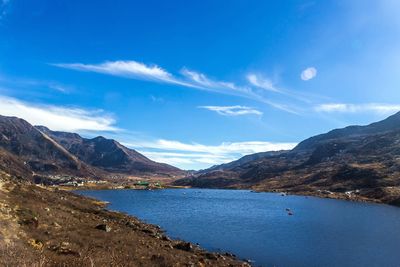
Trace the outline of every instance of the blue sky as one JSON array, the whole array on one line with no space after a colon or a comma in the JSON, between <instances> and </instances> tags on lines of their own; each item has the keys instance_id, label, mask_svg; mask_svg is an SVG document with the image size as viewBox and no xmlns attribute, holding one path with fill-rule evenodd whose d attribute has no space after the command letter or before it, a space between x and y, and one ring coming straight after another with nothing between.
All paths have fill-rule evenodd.
<instances>
[{"instance_id":1,"label":"blue sky","mask_svg":"<svg viewBox=\"0 0 400 267\"><path fill-rule=\"evenodd\" d=\"M400 110L400 1L345 0L325 1L295 0L287 1L120 1L0 0L0 114L19 116L34 124L42 124L52 129L78 132L87 137L101 135L115 139L155 160L169 163L185 169L198 169L233 160L247 154L270 150L288 149L307 137L350 124L365 124L381 119Z\"/></svg>"}]
</instances>

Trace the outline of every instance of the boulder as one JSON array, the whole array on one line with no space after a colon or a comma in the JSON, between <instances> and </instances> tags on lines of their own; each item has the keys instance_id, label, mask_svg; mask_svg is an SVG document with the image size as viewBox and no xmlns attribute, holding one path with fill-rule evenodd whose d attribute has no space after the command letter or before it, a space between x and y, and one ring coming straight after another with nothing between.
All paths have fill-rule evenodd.
<instances>
[{"instance_id":1,"label":"boulder","mask_svg":"<svg viewBox=\"0 0 400 267\"><path fill-rule=\"evenodd\" d=\"M111 231L111 227L106 224L100 224L95 227L95 228L99 230L106 231L104 232L109 232Z\"/></svg>"},{"instance_id":2,"label":"boulder","mask_svg":"<svg viewBox=\"0 0 400 267\"><path fill-rule=\"evenodd\" d=\"M182 242L184 241L177 243L179 244L174 245L174 248L186 251L192 251L194 248L192 244L188 242Z\"/></svg>"}]
</instances>

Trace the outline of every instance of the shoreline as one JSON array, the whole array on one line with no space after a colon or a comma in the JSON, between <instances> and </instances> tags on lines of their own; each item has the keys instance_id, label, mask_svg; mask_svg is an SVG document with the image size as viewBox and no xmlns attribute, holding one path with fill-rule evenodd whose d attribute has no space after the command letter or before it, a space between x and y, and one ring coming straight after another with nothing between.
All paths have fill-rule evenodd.
<instances>
[{"instance_id":1,"label":"shoreline","mask_svg":"<svg viewBox=\"0 0 400 267\"><path fill-rule=\"evenodd\" d=\"M114 263L130 263L123 266L221 266L250 266L249 261L240 261L234 254L207 251L195 244L176 239L172 239L157 225L146 223L133 215L107 209L109 203L98 199L55 187L45 187L0 177L0 220L6 227L0 230L0 236L5 236L0 241L0 255L5 255L0 260L0 264L33 265L43 261L43 266L65 265L72 266L92 265L92 260L96 266L110 265L110 260ZM342 194L327 194L322 192L273 190L253 190L246 188L223 188L227 190L245 190L257 193L269 193L300 196L307 197L329 198L348 201L387 204L365 198L348 199ZM124 190L109 188L88 188L85 190ZM188 187L194 189L205 189L201 188ZM83 189L74 187L73 190ZM112 259L107 255L113 255ZM211 188L216 190L220 188Z\"/></svg>"},{"instance_id":2,"label":"shoreline","mask_svg":"<svg viewBox=\"0 0 400 267\"><path fill-rule=\"evenodd\" d=\"M256 193L275 193L280 194L302 196L306 197L310 196L319 198L334 199L348 201L353 202L368 203L383 204L398 207L400 207L400 199L395 198L391 199L390 196L381 199L369 197L358 194L353 194L349 195L345 193L336 192L332 192L327 190L317 190L319 189L311 190L275 189L266 190L264 189L260 189L241 187L235 187L221 188L215 187L211 188L201 187L190 187L188 188L209 189L236 190L247 190Z\"/></svg>"},{"instance_id":3,"label":"shoreline","mask_svg":"<svg viewBox=\"0 0 400 267\"><path fill-rule=\"evenodd\" d=\"M346 193L332 192L326 190L314 191L296 191L277 189L265 190L261 190L249 188L208 188L202 187L180 186L171 186L167 185L162 188L152 188L151 190L178 189L203 189L226 190L247 190L256 193L273 193L280 194L301 196L306 197L310 196L320 198L341 200L353 202L368 203L383 204L398 207L400 207L400 204L392 203L383 201L379 199L367 197L355 194L351 195L347 195ZM101 190L150 190L143 188L126 188L104 187L68 187L70 188L62 187L57 187L61 190L72 191Z\"/></svg>"},{"instance_id":4,"label":"shoreline","mask_svg":"<svg viewBox=\"0 0 400 267\"><path fill-rule=\"evenodd\" d=\"M288 195L292 195L308 197L309 196L320 198L333 199L353 202L366 203L382 204L396 207L400 207L400 203L393 201L393 199L387 198L379 199L357 194L350 194L336 192L332 192L325 190L320 190L320 192L316 191L307 191L297 190L299 191L283 190L276 191L270 190L265 190L259 191L255 190L253 191L261 192L280 193L284 193Z\"/></svg>"},{"instance_id":5,"label":"shoreline","mask_svg":"<svg viewBox=\"0 0 400 267\"><path fill-rule=\"evenodd\" d=\"M377 199L373 199L364 197L350 197L348 196L344 193L340 193L326 194L317 192L305 191L294 192L294 191L259 191L253 190L257 193L263 193L261 192L270 193L274 193L281 194L283 193L288 196L291 195L306 197L313 197L317 198L326 199L340 200L352 202L366 203L370 203L381 204L389 205L391 204L385 203Z\"/></svg>"},{"instance_id":6,"label":"shoreline","mask_svg":"<svg viewBox=\"0 0 400 267\"><path fill-rule=\"evenodd\" d=\"M146 223L135 217L127 214L106 209L107 203L99 200L64 190L43 188L32 184L14 181L8 179L4 180L0 179L0 222L6 226L0 230L1 236L9 236L8 240L0 239L0 265L4 265L76 266L107 266L111 264L122 266L250 266L247 262L238 259L230 253L219 253L206 251L197 245L181 240L174 240L168 237L159 226Z\"/></svg>"}]
</instances>

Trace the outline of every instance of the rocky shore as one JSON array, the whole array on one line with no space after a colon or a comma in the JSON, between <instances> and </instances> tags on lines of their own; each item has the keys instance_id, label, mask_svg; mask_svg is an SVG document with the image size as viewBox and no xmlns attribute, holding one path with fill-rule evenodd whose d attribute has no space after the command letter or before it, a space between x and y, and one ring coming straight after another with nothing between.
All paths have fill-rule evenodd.
<instances>
[{"instance_id":1,"label":"rocky shore","mask_svg":"<svg viewBox=\"0 0 400 267\"><path fill-rule=\"evenodd\" d=\"M308 197L309 196L323 198L337 199L342 200L360 202L365 202L385 204L397 206L400 206L400 200L398 196L400 195L400 187L387 187L385 188L374 188L359 190L348 191L343 193L339 192L335 192L327 190L313 189L296 188L290 189L274 189L270 190L264 189L253 189L252 192L264 192L279 193L283 196L290 195L295 195Z\"/></svg>"},{"instance_id":2,"label":"rocky shore","mask_svg":"<svg viewBox=\"0 0 400 267\"><path fill-rule=\"evenodd\" d=\"M121 213L105 210L105 203L71 193L63 190L43 188L27 183L12 181L9 177L1 176L0 181L0 266L250 266L246 262L237 260L234 255L207 252L194 244L177 240L172 240L157 226L146 224L133 217Z\"/></svg>"}]
</instances>

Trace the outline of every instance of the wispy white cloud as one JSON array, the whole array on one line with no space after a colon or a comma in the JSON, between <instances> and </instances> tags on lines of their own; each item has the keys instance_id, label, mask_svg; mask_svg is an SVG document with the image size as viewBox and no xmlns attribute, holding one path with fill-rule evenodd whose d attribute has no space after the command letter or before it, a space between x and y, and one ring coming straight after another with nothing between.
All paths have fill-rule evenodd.
<instances>
[{"instance_id":1,"label":"wispy white cloud","mask_svg":"<svg viewBox=\"0 0 400 267\"><path fill-rule=\"evenodd\" d=\"M244 106L236 105L234 106L200 106L197 108L201 108L216 112L221 115L226 116L232 116L247 115L251 114L256 115L260 115L264 114L260 111L256 109L250 107Z\"/></svg>"},{"instance_id":2,"label":"wispy white cloud","mask_svg":"<svg viewBox=\"0 0 400 267\"><path fill-rule=\"evenodd\" d=\"M381 104L377 103L357 104L334 103L323 104L317 105L314 109L319 112L326 112L331 113L335 112L344 113L351 113L372 112L382 114L390 114L395 112L400 111L400 104Z\"/></svg>"},{"instance_id":3,"label":"wispy white cloud","mask_svg":"<svg viewBox=\"0 0 400 267\"><path fill-rule=\"evenodd\" d=\"M84 64L80 63L62 64L50 64L54 66L75 70L90 72L94 72L116 76L127 78L132 78L137 79L157 81L160 82L177 84L187 86L191 86L191 85L177 79L173 75L162 68L156 65L147 65L143 63L135 61L124 61L108 61L103 63L97 64Z\"/></svg>"},{"instance_id":4,"label":"wispy white cloud","mask_svg":"<svg viewBox=\"0 0 400 267\"><path fill-rule=\"evenodd\" d=\"M219 93L233 95L250 99L266 104L280 110L294 114L299 114L296 110L284 104L276 103L267 98L261 93L257 91L253 90L253 88L246 86L240 86L232 82L219 81L213 80L209 78L204 74L184 68L181 72L184 76L192 82L194 87Z\"/></svg>"},{"instance_id":5,"label":"wispy white cloud","mask_svg":"<svg viewBox=\"0 0 400 267\"><path fill-rule=\"evenodd\" d=\"M56 64L50 64L57 67L58 67L80 71L93 72L134 79L153 81L176 84L183 86L223 93L227 89L232 89L236 91L244 91L237 88L233 83L220 82L214 81L208 78L204 74L189 70L184 67L181 71L182 77L176 77L172 74L164 69L156 65L147 65L143 63L135 61L109 61L98 64L88 64L76 63L66 64L62 63Z\"/></svg>"},{"instance_id":6,"label":"wispy white cloud","mask_svg":"<svg viewBox=\"0 0 400 267\"><path fill-rule=\"evenodd\" d=\"M184 68L181 70L181 74L193 82L205 87L206 88L210 87L214 87L218 84L217 83L212 81L203 74L195 71L190 70L186 68Z\"/></svg>"},{"instance_id":7,"label":"wispy white cloud","mask_svg":"<svg viewBox=\"0 0 400 267\"><path fill-rule=\"evenodd\" d=\"M210 90L218 92L223 93L238 95L247 95L252 92L251 88L239 86L232 82L220 81L215 80L208 78L205 74L184 68L181 70L181 74L194 86L200 89Z\"/></svg>"},{"instance_id":8,"label":"wispy white cloud","mask_svg":"<svg viewBox=\"0 0 400 267\"><path fill-rule=\"evenodd\" d=\"M206 168L216 164L226 163L237 159L245 155L261 152L270 151L286 150L291 149L296 146L296 143L286 143L257 141L241 142L225 142L218 145L205 145L197 143L187 143L171 140L160 139L152 142L139 142L123 143L126 145L137 150L152 159L157 161L164 162L175 165L182 168Z\"/></svg>"},{"instance_id":9,"label":"wispy white cloud","mask_svg":"<svg viewBox=\"0 0 400 267\"><path fill-rule=\"evenodd\" d=\"M246 77L250 84L253 84L251 85L270 91L277 92L281 92L281 90L276 87L270 79L251 73Z\"/></svg>"},{"instance_id":10,"label":"wispy white cloud","mask_svg":"<svg viewBox=\"0 0 400 267\"><path fill-rule=\"evenodd\" d=\"M263 75L253 73L249 73L246 77L249 83L253 86L257 88L261 88L261 89L275 93L281 94L301 101L307 103L311 103L310 99L315 97L317 96L312 96L308 94L307 95L303 93L296 92L282 88L277 86L275 82L267 77Z\"/></svg>"},{"instance_id":11,"label":"wispy white cloud","mask_svg":"<svg viewBox=\"0 0 400 267\"><path fill-rule=\"evenodd\" d=\"M317 74L317 69L314 67L309 67L307 68L302 71L300 76L302 80L307 81L313 79Z\"/></svg>"},{"instance_id":12,"label":"wispy white cloud","mask_svg":"<svg viewBox=\"0 0 400 267\"><path fill-rule=\"evenodd\" d=\"M88 110L77 108L62 107L49 105L42 105L21 101L17 99L3 96L0 96L0 114L6 116L15 116L26 120L34 125L43 125L48 127L53 130L66 131L116 131L119 129L114 126L115 120L110 115L104 114L104 112L97 110Z\"/></svg>"},{"instance_id":13,"label":"wispy white cloud","mask_svg":"<svg viewBox=\"0 0 400 267\"><path fill-rule=\"evenodd\" d=\"M135 61L109 61L99 64L86 64L78 63L66 64L64 63L50 64L54 66L80 71L94 72L116 76L127 78L152 81L173 84L200 90L204 90L224 94L237 96L246 98L261 102L281 110L292 113L297 114L295 110L283 104L275 103L250 87L246 86L240 86L232 82L220 81L208 78L205 74L184 68L181 71L179 76L176 76L156 65L147 65L143 63Z\"/></svg>"},{"instance_id":14,"label":"wispy white cloud","mask_svg":"<svg viewBox=\"0 0 400 267\"><path fill-rule=\"evenodd\" d=\"M70 86L68 86L57 83L51 82L52 83L48 83L47 86L51 89L55 90L62 93L68 93L72 91L73 90L75 90Z\"/></svg>"}]
</instances>

